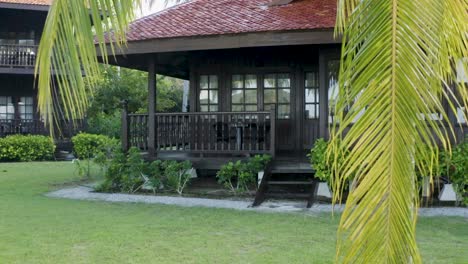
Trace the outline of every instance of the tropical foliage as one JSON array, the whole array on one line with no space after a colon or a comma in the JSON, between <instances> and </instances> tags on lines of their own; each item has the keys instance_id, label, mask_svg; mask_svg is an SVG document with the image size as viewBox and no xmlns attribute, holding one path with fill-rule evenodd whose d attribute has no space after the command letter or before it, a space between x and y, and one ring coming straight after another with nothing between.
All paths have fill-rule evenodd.
<instances>
[{"instance_id":1,"label":"tropical foliage","mask_svg":"<svg viewBox=\"0 0 468 264\"><path fill-rule=\"evenodd\" d=\"M329 159L327 155L327 150L330 143L322 138L315 141L314 146L308 155L312 166L315 172L314 177L326 182L330 185L332 180L333 180L332 176L333 162ZM337 159L339 163L342 163L345 156L347 152L337 154Z\"/></svg>"},{"instance_id":2,"label":"tropical foliage","mask_svg":"<svg viewBox=\"0 0 468 264\"><path fill-rule=\"evenodd\" d=\"M267 155L257 155L245 161L230 162L222 166L216 175L218 182L226 188L233 193L243 193L249 191L250 187L255 184L257 177L258 172L263 171L271 160L271 156Z\"/></svg>"},{"instance_id":3,"label":"tropical foliage","mask_svg":"<svg viewBox=\"0 0 468 264\"><path fill-rule=\"evenodd\" d=\"M466 87L460 83L449 86L457 79L452 66L455 60L468 57L468 12L468 0L441 1L435 0L340 0L338 8L337 33L342 33L343 44L340 77L340 92L335 108L336 118L331 130L331 143L328 154L334 162L334 201L341 201L343 184L353 175L360 184L348 196L338 232L337 261L349 263L421 263L420 256L415 237L415 228L418 208L417 181L415 174L415 154L419 154L421 158L417 160L419 168L429 168L437 152L437 143L441 141L441 147L450 151L449 137L453 130L438 126L448 120L442 101L447 101L452 112L458 103L466 106L468 99ZM342 163L337 161L339 150L351 150ZM364 111L362 116L344 136L346 128ZM431 113L441 113L441 120L430 119Z\"/></svg>"},{"instance_id":4,"label":"tropical foliage","mask_svg":"<svg viewBox=\"0 0 468 264\"><path fill-rule=\"evenodd\" d=\"M119 138L121 133L121 119L122 101L127 99L128 105L128 110L133 113L140 112L147 112L148 92L147 84L148 74L145 72L111 66L101 66L101 75L97 77L92 77L96 80L91 83L90 78L86 78L85 80L89 90L93 90L93 96L90 97L86 115L88 123L87 132L95 134L103 134L112 137ZM183 84L183 80L162 76L158 76L157 81L157 111L162 112L182 112Z\"/></svg>"},{"instance_id":5,"label":"tropical foliage","mask_svg":"<svg viewBox=\"0 0 468 264\"><path fill-rule=\"evenodd\" d=\"M441 176L447 177L447 180L455 185L455 189L464 204L468 206L468 140L456 146L453 150L451 154L446 152L441 153L440 164L440 170Z\"/></svg>"},{"instance_id":6,"label":"tropical foliage","mask_svg":"<svg viewBox=\"0 0 468 264\"><path fill-rule=\"evenodd\" d=\"M163 161L157 160L150 163L143 160L141 153L138 148L131 148L126 154L119 148L114 150L111 156L106 162L98 165L105 164L107 169L105 175L105 181L97 187L96 191L109 192L121 192L134 193L140 191L150 190L155 194L158 192L175 192L181 196L191 180L191 173L192 164L189 162Z\"/></svg>"}]
</instances>

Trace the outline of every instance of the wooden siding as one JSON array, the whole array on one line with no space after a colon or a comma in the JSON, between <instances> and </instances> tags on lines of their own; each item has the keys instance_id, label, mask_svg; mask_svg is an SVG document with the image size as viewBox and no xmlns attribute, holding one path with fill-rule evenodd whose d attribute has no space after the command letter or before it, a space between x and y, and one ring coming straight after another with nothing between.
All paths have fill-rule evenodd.
<instances>
[{"instance_id":1,"label":"wooden siding","mask_svg":"<svg viewBox=\"0 0 468 264\"><path fill-rule=\"evenodd\" d=\"M304 85L306 72L313 71L319 72L319 55L323 53L339 54L339 46L308 45L304 46L273 47L229 50L199 51L190 53L189 59L191 63L191 78L190 109L197 112L200 108L199 103L199 76L207 74L219 76L220 81L219 94L219 103L220 111L231 111L231 76L235 74L255 74L258 78L258 94L257 103L259 111L265 110L263 94L263 75L273 73L288 73L291 81L290 100L290 119L278 119L277 124L277 146L279 151L286 150L294 150L302 154L304 149L309 149L317 138L321 136L318 119L307 119L305 115L305 92ZM322 101L328 94L324 83L319 88ZM326 117L327 115L321 112L320 116Z\"/></svg>"}]
</instances>

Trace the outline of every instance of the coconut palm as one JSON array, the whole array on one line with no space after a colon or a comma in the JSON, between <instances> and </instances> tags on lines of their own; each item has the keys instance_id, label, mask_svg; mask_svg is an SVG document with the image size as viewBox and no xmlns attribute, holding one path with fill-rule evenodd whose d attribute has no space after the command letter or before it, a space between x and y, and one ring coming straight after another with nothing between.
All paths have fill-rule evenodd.
<instances>
[{"instance_id":1,"label":"coconut palm","mask_svg":"<svg viewBox=\"0 0 468 264\"><path fill-rule=\"evenodd\" d=\"M423 169L432 162L438 141L445 148L450 149L449 137L453 131L438 125L448 119L445 113L441 121L421 117L436 112L443 113L442 101L447 100L454 111L457 103L467 106L468 98L466 88L456 83L452 85L455 77L452 65L457 59L468 57L468 0L338 0L337 33L342 35L343 43L340 76L340 93L335 105L336 118L331 130L330 158L336 157L339 151L349 153L343 163L335 162L334 187L335 201L341 201L344 183L353 176L357 183L349 195L339 228L337 254L337 262L380 263L416 263L421 262L415 239L415 230L418 202L415 165ZM52 126L57 105L64 109L65 118L74 119L82 117L86 108L89 92L83 82L83 74L91 78L99 73L97 55L98 50L104 59L115 50L125 44L125 32L141 2L137 0L54 0L48 16L39 51L36 72L40 72L39 79L39 107L43 117ZM105 43L108 30L112 30L110 49ZM54 99L53 83L57 87L58 101ZM349 132L344 137L344 129L353 123ZM51 78L52 68L56 73L56 79ZM356 122L356 116L363 114ZM98 42L97 50L94 41Z\"/></svg>"},{"instance_id":2,"label":"coconut palm","mask_svg":"<svg viewBox=\"0 0 468 264\"><path fill-rule=\"evenodd\" d=\"M344 183L353 177L356 183L347 200L338 231L337 261L347 263L421 263L415 237L418 203L418 185L415 173L415 166L428 173L437 153L437 146L450 149L449 139L453 132L451 128L445 129L444 123L450 124L442 104L445 99L454 112L458 103L466 106L468 99L465 84L453 82L456 78L452 65L460 59L468 57L468 0L441 1L437 0L339 0L336 32L343 34L340 80L341 91L335 109L337 116L331 130L330 158L334 158L340 151L351 150L343 163L335 162L334 186L335 200L340 202ZM432 118L432 113L442 113L442 118ZM351 130L344 135L345 130L349 125ZM466 59L463 68L468 69ZM358 121L352 124L362 114Z\"/></svg>"}]
</instances>

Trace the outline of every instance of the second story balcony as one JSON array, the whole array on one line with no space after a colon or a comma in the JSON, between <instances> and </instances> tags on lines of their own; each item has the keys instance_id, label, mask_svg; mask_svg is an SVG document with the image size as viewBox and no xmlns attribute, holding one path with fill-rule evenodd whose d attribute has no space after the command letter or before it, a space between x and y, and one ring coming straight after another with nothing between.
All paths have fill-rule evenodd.
<instances>
[{"instance_id":1,"label":"second story balcony","mask_svg":"<svg viewBox=\"0 0 468 264\"><path fill-rule=\"evenodd\" d=\"M15 45L7 44L9 45L0 44L0 67L19 68L33 68L35 65L37 53L38 45L19 45L13 44Z\"/></svg>"}]
</instances>

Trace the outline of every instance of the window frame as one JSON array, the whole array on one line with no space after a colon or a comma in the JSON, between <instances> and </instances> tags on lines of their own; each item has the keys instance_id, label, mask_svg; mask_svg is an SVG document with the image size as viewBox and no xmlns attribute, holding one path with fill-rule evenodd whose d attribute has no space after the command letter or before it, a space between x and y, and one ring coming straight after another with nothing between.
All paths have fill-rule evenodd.
<instances>
[{"instance_id":1,"label":"window frame","mask_svg":"<svg viewBox=\"0 0 468 264\"><path fill-rule=\"evenodd\" d=\"M17 101L18 113L21 120L33 120L34 118L34 100L33 96L21 96ZM28 107L30 107L30 112L26 111L28 110ZM24 103L22 106L21 103ZM29 102L27 102L28 100L29 98Z\"/></svg>"},{"instance_id":2,"label":"window frame","mask_svg":"<svg viewBox=\"0 0 468 264\"><path fill-rule=\"evenodd\" d=\"M304 72L304 118L307 120L319 120L320 118L320 79L319 70L317 69L311 69ZM313 90L314 92L314 100L310 102L307 101L308 96L307 95L309 90ZM315 110L315 114L314 117L310 117L310 115L307 110L307 106L313 106ZM308 75L312 73L315 77L313 84L314 85L308 85Z\"/></svg>"},{"instance_id":3,"label":"window frame","mask_svg":"<svg viewBox=\"0 0 468 264\"><path fill-rule=\"evenodd\" d=\"M220 80L219 75L215 74L200 74L199 77L198 86L199 90L198 95L198 111L201 112L219 112L220 102ZM207 91L208 95L207 103L202 103L201 100L201 95L202 91ZM216 103L211 103L211 93L215 90L217 94ZM202 88L201 82L203 77L207 77L207 88ZM211 79L216 76L216 87L212 87L211 83ZM207 107L208 111L203 111L202 109L203 107ZM215 111L211 109L216 109Z\"/></svg>"},{"instance_id":4,"label":"window frame","mask_svg":"<svg viewBox=\"0 0 468 264\"><path fill-rule=\"evenodd\" d=\"M7 118L0 118L3 120L11 121L16 119L16 104L13 96L0 96L0 98L5 99L5 104L2 104L2 101L4 100L0 100L0 108L1 110L1 107L4 107L5 111L0 112L0 115L3 115ZM11 107L13 111L11 112L7 110Z\"/></svg>"},{"instance_id":5,"label":"window frame","mask_svg":"<svg viewBox=\"0 0 468 264\"><path fill-rule=\"evenodd\" d=\"M277 119L282 120L292 120L292 109L291 109L293 97L292 95L293 89L293 81L291 72L275 72L271 73L264 73L262 76L262 97L263 109L268 111L268 106L275 105ZM288 87L279 87L278 82L280 75L288 75L289 85ZM289 90L289 102L285 103L279 101L280 90ZM264 101L266 100L265 91L271 91L275 91L275 102L273 103ZM265 82L267 75L274 75L275 82L274 87L266 87ZM288 116L284 117L280 116L280 106L289 106Z\"/></svg>"},{"instance_id":6,"label":"window frame","mask_svg":"<svg viewBox=\"0 0 468 264\"><path fill-rule=\"evenodd\" d=\"M258 98L259 90L258 75L253 73L237 73L235 74L231 74L230 90L231 96L231 101L230 108L232 112L254 112L258 111L259 107L259 100ZM255 91L255 103L247 102L246 98L246 91ZM232 100L234 91L241 91L242 95L242 102L238 103ZM255 81L255 88L247 88L246 83L247 76L253 77ZM241 79L242 84L240 88L234 86L234 76L238 76L242 78ZM241 110L234 110L234 106L241 106ZM252 106L256 109L252 110L247 110L247 107L252 107Z\"/></svg>"}]
</instances>

